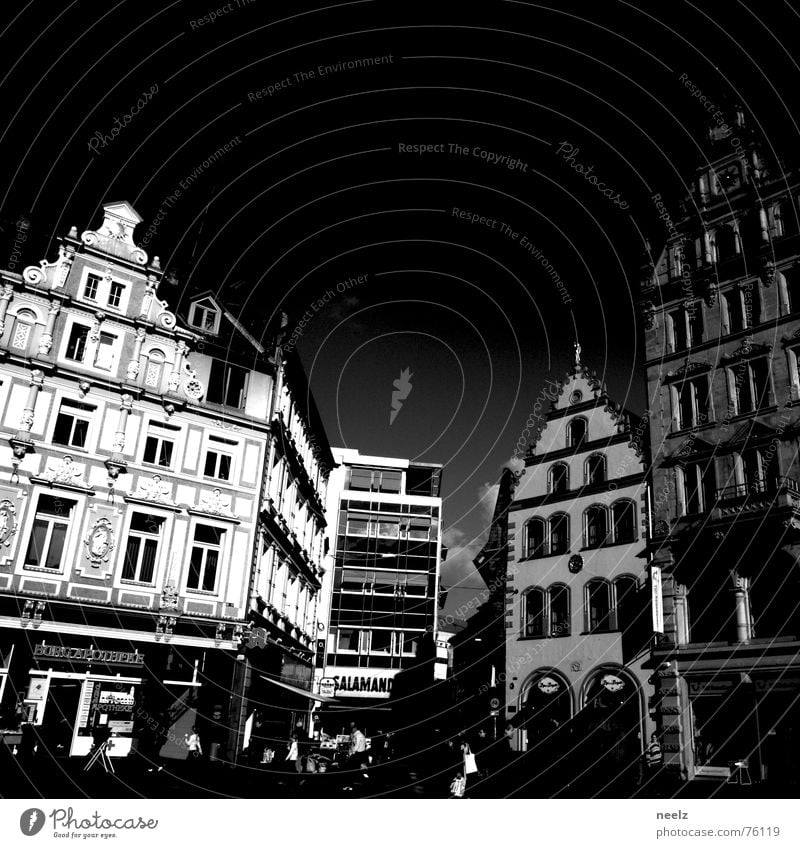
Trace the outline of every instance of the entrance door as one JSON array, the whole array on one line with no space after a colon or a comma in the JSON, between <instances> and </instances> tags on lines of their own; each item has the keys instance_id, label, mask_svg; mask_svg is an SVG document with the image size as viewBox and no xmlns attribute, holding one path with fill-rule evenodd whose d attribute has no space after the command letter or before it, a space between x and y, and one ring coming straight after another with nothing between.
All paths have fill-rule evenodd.
<instances>
[{"instance_id":1,"label":"entrance door","mask_svg":"<svg viewBox=\"0 0 800 848\"><path fill-rule=\"evenodd\" d=\"M50 756L55 758L68 757L70 753L79 706L82 683L77 680L61 680L51 679L40 732L41 745L45 750L39 750L39 755Z\"/></svg>"}]
</instances>

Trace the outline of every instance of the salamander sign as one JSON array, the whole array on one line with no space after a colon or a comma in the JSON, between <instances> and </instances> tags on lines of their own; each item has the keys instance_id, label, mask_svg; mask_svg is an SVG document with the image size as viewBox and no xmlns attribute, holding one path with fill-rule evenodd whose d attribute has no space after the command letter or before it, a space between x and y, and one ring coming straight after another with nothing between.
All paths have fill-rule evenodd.
<instances>
[{"instance_id":1,"label":"salamander sign","mask_svg":"<svg viewBox=\"0 0 800 848\"><path fill-rule=\"evenodd\" d=\"M377 672L373 671L359 670L359 672L351 675L331 675L336 685L336 694L352 697L377 698L389 698L393 683L394 673L383 671Z\"/></svg>"}]
</instances>

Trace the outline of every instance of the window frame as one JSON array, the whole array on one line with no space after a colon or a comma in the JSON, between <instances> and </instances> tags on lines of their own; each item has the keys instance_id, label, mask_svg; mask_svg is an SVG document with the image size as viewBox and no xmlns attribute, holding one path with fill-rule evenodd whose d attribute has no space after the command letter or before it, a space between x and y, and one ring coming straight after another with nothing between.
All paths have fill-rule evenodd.
<instances>
[{"instance_id":1,"label":"window frame","mask_svg":"<svg viewBox=\"0 0 800 848\"><path fill-rule=\"evenodd\" d=\"M570 491L570 472L569 465L564 462L556 462L548 469L548 492L552 494L562 494ZM563 473L560 479L563 483L563 488L556 488L556 471L563 469Z\"/></svg>"},{"instance_id":2,"label":"window frame","mask_svg":"<svg viewBox=\"0 0 800 848\"><path fill-rule=\"evenodd\" d=\"M628 498L621 498L614 501L611 505L609 510L611 519L612 529L614 544L628 544L637 542L639 537L637 530L637 506L635 500ZM632 514L631 519L631 537L619 539L618 523L616 512L619 507L625 509L629 508Z\"/></svg>"},{"instance_id":3,"label":"window frame","mask_svg":"<svg viewBox=\"0 0 800 848\"><path fill-rule=\"evenodd\" d=\"M571 545L570 532L570 517L568 513L564 511L560 511L550 515L547 521L546 542L550 555L562 555L568 553ZM555 521L560 521L565 526L564 535L564 543L563 547L557 546L555 540Z\"/></svg>"},{"instance_id":4,"label":"window frame","mask_svg":"<svg viewBox=\"0 0 800 848\"><path fill-rule=\"evenodd\" d=\"M607 459L604 453L596 452L589 455L584 462L584 480L586 486L597 485L607 482ZM602 475L600 480L592 479L592 473L590 470L590 463L599 461Z\"/></svg>"},{"instance_id":5,"label":"window frame","mask_svg":"<svg viewBox=\"0 0 800 848\"><path fill-rule=\"evenodd\" d=\"M153 587L158 583L162 553L164 547L162 543L165 539L167 519L164 515L136 510L132 510L127 518L125 530L125 545L121 546L119 580L120 584L146 586ZM148 540L156 542L156 550L154 555L152 579L148 580L141 580L141 569L144 550ZM125 571L128 560L128 547L132 537L140 540L134 577L125 577ZM158 532L147 531L133 528L134 517L138 515L147 519L154 519L158 521L159 528Z\"/></svg>"},{"instance_id":6,"label":"window frame","mask_svg":"<svg viewBox=\"0 0 800 848\"><path fill-rule=\"evenodd\" d=\"M244 410L246 406L250 382L251 372L246 368L233 362L216 357L212 357L209 373L208 384L206 388L206 395L207 402L220 406L225 406L233 409ZM231 389L231 376L238 371L243 378L240 391L240 398L238 403L229 403L229 393ZM210 396L220 395L221 400L211 400ZM221 376L217 373L220 368L223 372ZM222 385L218 393L220 379Z\"/></svg>"},{"instance_id":7,"label":"window frame","mask_svg":"<svg viewBox=\"0 0 800 848\"><path fill-rule=\"evenodd\" d=\"M237 466L237 461L241 443L223 436L208 434L205 441L202 464L199 475L204 479L217 481L231 485L235 485ZM218 476L220 468L220 459L223 455L230 460L229 476L225 478ZM208 456L212 453L216 454L217 458L215 465L215 474L206 474Z\"/></svg>"},{"instance_id":8,"label":"window frame","mask_svg":"<svg viewBox=\"0 0 800 848\"><path fill-rule=\"evenodd\" d=\"M523 559L531 559L540 558L548 555L548 529L546 521L541 516L532 516L524 523ZM534 525L540 527L541 533L541 541L536 551L537 546L533 546L531 540L531 529Z\"/></svg>"},{"instance_id":9,"label":"window frame","mask_svg":"<svg viewBox=\"0 0 800 848\"><path fill-rule=\"evenodd\" d=\"M19 354L29 354L31 343L34 333L36 327L39 322L39 317L34 309L25 304L20 306L13 315L7 316L12 319L8 345L8 349ZM21 347L14 344L18 329L22 326L29 328L25 338L24 346Z\"/></svg>"},{"instance_id":10,"label":"window frame","mask_svg":"<svg viewBox=\"0 0 800 848\"><path fill-rule=\"evenodd\" d=\"M588 427L588 419L582 415L571 419L567 425L567 448L577 450L589 440ZM583 433L580 439L576 441L574 437L573 430L574 426L579 423L583 423Z\"/></svg>"},{"instance_id":11,"label":"window frame","mask_svg":"<svg viewBox=\"0 0 800 848\"><path fill-rule=\"evenodd\" d=\"M615 632L616 628L613 586L611 582L605 578L596 577L589 580L584 584L585 630L587 634ZM594 596L592 589L601 585L604 589L607 600L607 612L600 625L592 625L592 610L591 601Z\"/></svg>"},{"instance_id":12,"label":"window frame","mask_svg":"<svg viewBox=\"0 0 800 848\"><path fill-rule=\"evenodd\" d=\"M91 451L93 444L93 424L98 418L98 406L86 403L80 400L63 396L58 399L58 407L51 426L49 436L49 441L51 445L84 452ZM73 422L70 428L71 436L74 435L74 429L75 421L80 421L86 424L86 436L83 444L79 445L68 442L56 441L55 435L62 415L69 415ZM65 407L72 410L69 413L65 412Z\"/></svg>"},{"instance_id":13,"label":"window frame","mask_svg":"<svg viewBox=\"0 0 800 848\"><path fill-rule=\"evenodd\" d=\"M546 591L543 587L537 586L531 586L526 588L522 596L522 638L527 639L540 639L547 638L547 601ZM540 598L540 612L532 617L529 612L529 606L530 600L534 595ZM532 623L538 617L541 622L540 633L533 632Z\"/></svg>"},{"instance_id":14,"label":"window frame","mask_svg":"<svg viewBox=\"0 0 800 848\"><path fill-rule=\"evenodd\" d=\"M67 562L71 559L70 552L73 528L72 520L78 501L72 498L62 498L57 495L53 495L48 492L40 491L37 495L35 506L30 513L31 517L27 529L26 544L20 546L19 550L21 570L64 575ZM49 560L54 525L65 527L62 547L59 557L59 564L57 568L40 565L29 564L28 557L33 540L37 522L41 520L47 523L43 548L44 555L39 557L39 562ZM43 498L48 498L54 501L70 504L65 519L51 513L43 513L40 519L40 509Z\"/></svg>"},{"instance_id":15,"label":"window frame","mask_svg":"<svg viewBox=\"0 0 800 848\"><path fill-rule=\"evenodd\" d=\"M590 505L583 511L584 535L584 549L600 549L608 544L610 531L608 517L608 510L603 504L595 503ZM594 544L591 543L591 536L590 513L596 513L603 516L603 529L602 538Z\"/></svg>"},{"instance_id":16,"label":"window frame","mask_svg":"<svg viewBox=\"0 0 800 848\"><path fill-rule=\"evenodd\" d=\"M222 570L229 536L228 527L205 519L194 521L190 527L190 532L187 542L188 556L186 560L186 576L184 580L184 591L208 596L220 594L222 578ZM201 588L205 580L209 551L217 551L217 561L215 565L214 582L214 587L210 589ZM192 574L192 558L194 551L199 548L202 552L201 568L198 574L198 586L194 587L189 584ZM197 532L200 527L210 528L221 534L219 543L204 542L196 539Z\"/></svg>"},{"instance_id":17,"label":"window frame","mask_svg":"<svg viewBox=\"0 0 800 848\"><path fill-rule=\"evenodd\" d=\"M193 328L205 333L215 335L219 335L222 312L219 306L215 303L211 297L206 296L192 303L190 309L188 318L188 322ZM199 323L196 317L199 310L205 313L204 318L209 314L214 314L213 327L206 326L205 320Z\"/></svg>"}]
</instances>

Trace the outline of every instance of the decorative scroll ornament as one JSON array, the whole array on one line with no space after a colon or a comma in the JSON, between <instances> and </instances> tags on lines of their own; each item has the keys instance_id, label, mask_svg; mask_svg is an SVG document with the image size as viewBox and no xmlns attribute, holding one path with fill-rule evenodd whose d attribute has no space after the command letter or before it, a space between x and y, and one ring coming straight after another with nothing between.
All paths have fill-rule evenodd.
<instances>
[{"instance_id":1,"label":"decorative scroll ornament","mask_svg":"<svg viewBox=\"0 0 800 848\"><path fill-rule=\"evenodd\" d=\"M11 537L16 533L18 526L16 515L16 509L13 503L9 499L5 499L0 502L0 545L9 547L11 543Z\"/></svg>"},{"instance_id":2,"label":"decorative scroll ornament","mask_svg":"<svg viewBox=\"0 0 800 848\"><path fill-rule=\"evenodd\" d=\"M165 586L162 592L160 604L160 609L173 610L177 610L179 599L177 588L173 585L170 584Z\"/></svg>"},{"instance_id":3,"label":"decorative scroll ornament","mask_svg":"<svg viewBox=\"0 0 800 848\"><path fill-rule=\"evenodd\" d=\"M96 569L103 562L108 562L115 547L113 528L109 518L100 518L95 523L84 540L84 544L86 548L86 557Z\"/></svg>"},{"instance_id":4,"label":"decorative scroll ornament","mask_svg":"<svg viewBox=\"0 0 800 848\"><path fill-rule=\"evenodd\" d=\"M220 488L215 488L211 494L205 493L200 496L198 510L211 515L217 515L225 517L234 517L230 509L231 503L231 498L227 497L223 498Z\"/></svg>"},{"instance_id":5,"label":"decorative scroll ornament","mask_svg":"<svg viewBox=\"0 0 800 848\"><path fill-rule=\"evenodd\" d=\"M104 206L104 217L102 225L96 231L88 230L81 234L81 241L88 246L105 254L128 261L138 265L146 265L148 258L147 253L133 242L133 230L142 219L129 204L123 202Z\"/></svg>"},{"instance_id":6,"label":"decorative scroll ornament","mask_svg":"<svg viewBox=\"0 0 800 848\"><path fill-rule=\"evenodd\" d=\"M51 483L60 483L75 486L82 486L82 478L84 470L84 466L76 465L70 455L66 455L61 459L47 469L41 477Z\"/></svg>"},{"instance_id":7,"label":"decorative scroll ornament","mask_svg":"<svg viewBox=\"0 0 800 848\"><path fill-rule=\"evenodd\" d=\"M138 482L138 486L135 497L156 503L169 504L170 502L169 496L171 491L170 485L164 482L160 475L155 475L151 478L140 478Z\"/></svg>"},{"instance_id":8,"label":"decorative scroll ornament","mask_svg":"<svg viewBox=\"0 0 800 848\"><path fill-rule=\"evenodd\" d=\"M23 271L23 280L35 286L46 286L50 284L52 288L59 288L63 287L74 259L74 251L61 244L58 258L55 262L49 263L45 260L40 261L39 266L28 266Z\"/></svg>"}]
</instances>

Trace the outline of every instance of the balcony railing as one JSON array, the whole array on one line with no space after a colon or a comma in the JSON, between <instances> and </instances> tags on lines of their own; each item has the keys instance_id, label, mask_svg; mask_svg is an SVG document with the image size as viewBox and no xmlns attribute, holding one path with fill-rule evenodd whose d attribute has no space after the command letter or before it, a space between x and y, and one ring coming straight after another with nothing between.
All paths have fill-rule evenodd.
<instances>
[{"instance_id":1,"label":"balcony railing","mask_svg":"<svg viewBox=\"0 0 800 848\"><path fill-rule=\"evenodd\" d=\"M744 483L726 487L717 490L716 497L718 501L723 501L744 498L754 495L765 494L773 494L783 491L789 491L800 495L800 487L794 479L786 476L768 479L764 478L755 478Z\"/></svg>"}]
</instances>

